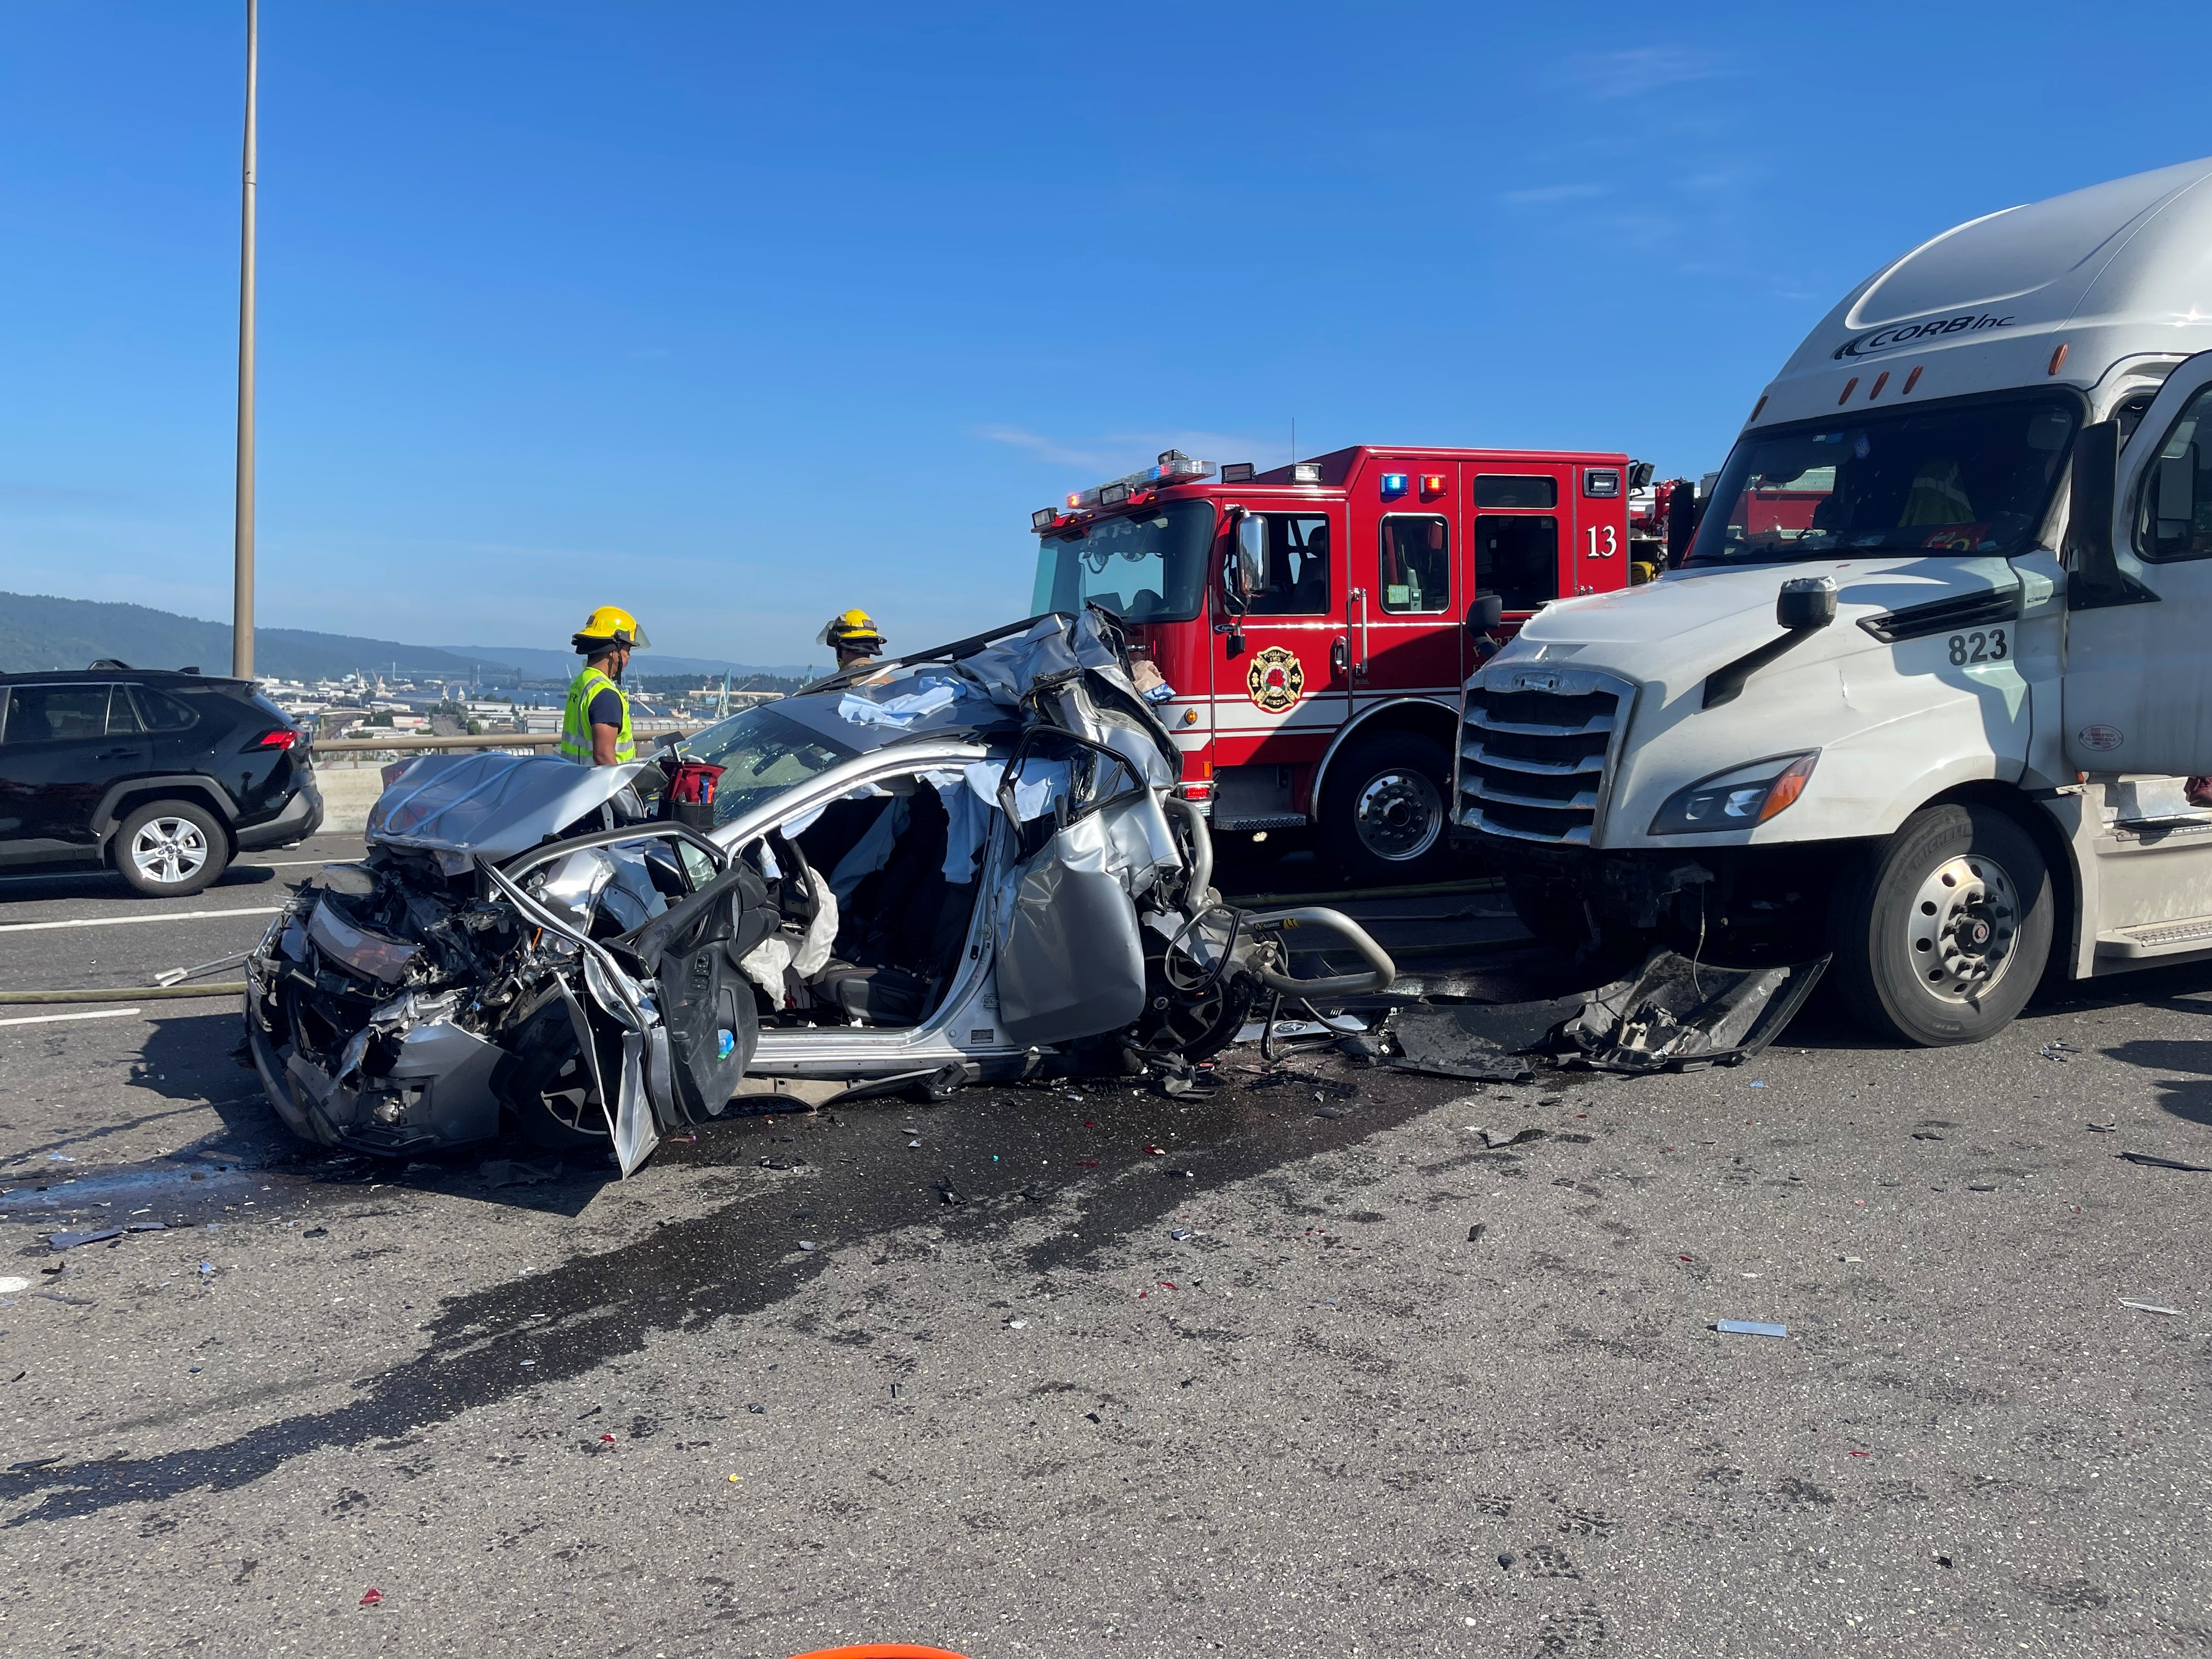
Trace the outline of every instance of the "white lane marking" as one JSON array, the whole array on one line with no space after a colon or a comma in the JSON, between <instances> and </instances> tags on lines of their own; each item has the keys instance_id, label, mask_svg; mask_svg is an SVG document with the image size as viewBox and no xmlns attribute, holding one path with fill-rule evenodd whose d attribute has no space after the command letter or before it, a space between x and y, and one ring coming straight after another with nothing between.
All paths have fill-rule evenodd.
<instances>
[{"instance_id":1,"label":"white lane marking","mask_svg":"<svg viewBox=\"0 0 2212 1659\"><path fill-rule=\"evenodd\" d=\"M118 1018L139 1015L143 1011L137 1006L119 1009L80 1012L47 1015L0 1018L0 1026L19 1026L30 1024Z\"/></svg>"},{"instance_id":2,"label":"white lane marking","mask_svg":"<svg viewBox=\"0 0 2212 1659\"><path fill-rule=\"evenodd\" d=\"M233 869L275 868L313 866L320 866L330 863L347 861L342 858L332 858L233 864Z\"/></svg>"},{"instance_id":3,"label":"white lane marking","mask_svg":"<svg viewBox=\"0 0 2212 1659\"><path fill-rule=\"evenodd\" d=\"M223 910L194 911L153 915L101 917L9 924L0 924L0 933L6 933L204 919L274 915L281 907L271 906Z\"/></svg>"}]
</instances>

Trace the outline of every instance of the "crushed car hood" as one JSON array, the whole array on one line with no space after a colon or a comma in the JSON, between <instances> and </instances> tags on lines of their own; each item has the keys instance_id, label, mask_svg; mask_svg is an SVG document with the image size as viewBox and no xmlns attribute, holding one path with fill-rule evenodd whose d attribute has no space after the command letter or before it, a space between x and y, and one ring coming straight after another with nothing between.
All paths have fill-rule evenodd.
<instances>
[{"instance_id":1,"label":"crushed car hood","mask_svg":"<svg viewBox=\"0 0 2212 1659\"><path fill-rule=\"evenodd\" d=\"M619 796L652 762L589 768L559 757L486 753L459 756L432 755L417 759L380 797L369 814L366 838L372 846L379 843L499 860L526 851Z\"/></svg>"}]
</instances>

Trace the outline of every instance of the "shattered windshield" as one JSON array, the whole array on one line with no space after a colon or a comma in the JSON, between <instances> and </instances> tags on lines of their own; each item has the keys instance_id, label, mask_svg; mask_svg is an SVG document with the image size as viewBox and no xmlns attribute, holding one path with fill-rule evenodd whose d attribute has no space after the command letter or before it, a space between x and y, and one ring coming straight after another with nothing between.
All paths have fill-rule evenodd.
<instances>
[{"instance_id":1,"label":"shattered windshield","mask_svg":"<svg viewBox=\"0 0 2212 1659\"><path fill-rule=\"evenodd\" d=\"M1080 613L1087 602L1100 605L1130 623L1191 619L1198 615L1203 600L1208 552L1213 534L1214 507L1204 501L1184 501L1149 512L1097 520L1080 530L1045 536L1040 546L1031 611L1036 616L1051 612Z\"/></svg>"},{"instance_id":2,"label":"shattered windshield","mask_svg":"<svg viewBox=\"0 0 2212 1659\"><path fill-rule=\"evenodd\" d=\"M1769 562L1875 551L2010 555L2026 549L2049 506L2079 415L2073 398L2052 392L1899 410L1841 421L1813 422L1748 434L1734 449L1709 499L1689 558L1692 567Z\"/></svg>"},{"instance_id":3,"label":"shattered windshield","mask_svg":"<svg viewBox=\"0 0 2212 1659\"><path fill-rule=\"evenodd\" d=\"M777 713L772 705L759 705L737 714L684 741L684 757L726 768L716 786L714 817L717 823L726 823L775 796L807 781L860 750L838 746Z\"/></svg>"}]
</instances>

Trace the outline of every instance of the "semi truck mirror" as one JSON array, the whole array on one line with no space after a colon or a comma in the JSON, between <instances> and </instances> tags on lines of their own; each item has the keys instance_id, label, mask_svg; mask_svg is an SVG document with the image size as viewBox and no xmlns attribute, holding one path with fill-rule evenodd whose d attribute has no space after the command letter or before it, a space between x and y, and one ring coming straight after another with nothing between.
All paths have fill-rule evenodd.
<instances>
[{"instance_id":1,"label":"semi truck mirror","mask_svg":"<svg viewBox=\"0 0 2212 1659\"><path fill-rule=\"evenodd\" d=\"M1499 626L1502 623L1503 611L1502 597L1495 592L1479 594L1468 608L1467 614L1467 625L1470 630L1486 632Z\"/></svg>"},{"instance_id":2,"label":"semi truck mirror","mask_svg":"<svg viewBox=\"0 0 2212 1659\"><path fill-rule=\"evenodd\" d=\"M2108 420L2085 425L2076 434L2071 458L2069 514L2064 550L2070 572L2096 586L2106 585L2116 572L2111 533L2117 490L2119 443L2118 422Z\"/></svg>"},{"instance_id":3,"label":"semi truck mirror","mask_svg":"<svg viewBox=\"0 0 2212 1659\"><path fill-rule=\"evenodd\" d=\"M1786 580L1778 595L1776 615L1778 625L1794 632L1823 629L1833 623L1837 610L1838 592L1832 579L1823 577Z\"/></svg>"},{"instance_id":4,"label":"semi truck mirror","mask_svg":"<svg viewBox=\"0 0 2212 1659\"><path fill-rule=\"evenodd\" d=\"M2071 459L2068 521L2063 549L2068 567L2068 606L2075 611L2155 601L2158 594L2119 568L2112 536L2118 493L2121 433L2117 419L2087 424L2076 434Z\"/></svg>"},{"instance_id":5,"label":"semi truck mirror","mask_svg":"<svg viewBox=\"0 0 2212 1659\"><path fill-rule=\"evenodd\" d=\"M1679 568L1688 554L1698 526L1698 509L1694 488L1689 480L1674 480L1669 493L1666 520L1667 558L1669 568Z\"/></svg>"}]
</instances>

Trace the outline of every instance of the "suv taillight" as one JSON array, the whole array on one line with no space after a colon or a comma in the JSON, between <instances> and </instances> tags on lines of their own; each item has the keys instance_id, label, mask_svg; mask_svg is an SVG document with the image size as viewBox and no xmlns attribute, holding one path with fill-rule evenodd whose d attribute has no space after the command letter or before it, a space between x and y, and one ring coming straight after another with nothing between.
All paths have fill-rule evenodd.
<instances>
[{"instance_id":1,"label":"suv taillight","mask_svg":"<svg viewBox=\"0 0 2212 1659\"><path fill-rule=\"evenodd\" d=\"M273 729L264 732L247 747L252 749L264 750L269 749L289 750L295 746L301 734L295 728L284 727Z\"/></svg>"}]
</instances>

